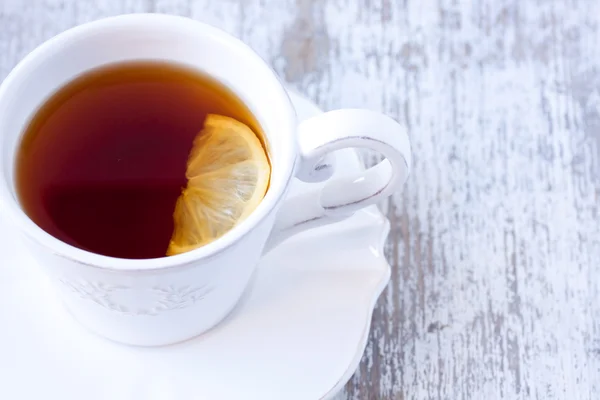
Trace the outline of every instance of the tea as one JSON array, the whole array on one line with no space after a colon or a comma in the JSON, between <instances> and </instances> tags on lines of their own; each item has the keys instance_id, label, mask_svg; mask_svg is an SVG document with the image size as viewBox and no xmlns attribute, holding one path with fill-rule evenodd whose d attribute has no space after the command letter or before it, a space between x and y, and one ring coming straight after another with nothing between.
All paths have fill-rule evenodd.
<instances>
[{"instance_id":1,"label":"tea","mask_svg":"<svg viewBox=\"0 0 600 400\"><path fill-rule=\"evenodd\" d=\"M235 94L222 84L199 72L179 65L153 62L138 62L106 66L86 73L60 89L42 105L26 128L17 156L16 180L19 199L27 215L45 231L63 241L79 248L107 256L135 259L163 257L173 232L173 211L178 198L186 184L186 163L194 138L200 130L207 115L213 113L231 117L244 123L260 134L260 128L249 110Z\"/></svg>"}]
</instances>

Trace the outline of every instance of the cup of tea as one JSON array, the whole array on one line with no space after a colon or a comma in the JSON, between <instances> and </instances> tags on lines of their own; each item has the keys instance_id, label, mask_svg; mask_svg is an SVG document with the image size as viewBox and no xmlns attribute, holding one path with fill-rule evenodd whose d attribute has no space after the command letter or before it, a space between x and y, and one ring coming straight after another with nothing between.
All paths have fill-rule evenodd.
<instances>
[{"instance_id":1,"label":"cup of tea","mask_svg":"<svg viewBox=\"0 0 600 400\"><path fill-rule=\"evenodd\" d=\"M334 110L299 123L283 84L259 56L239 40L211 26L181 17L152 14L133 14L103 19L70 29L40 45L16 66L0 87L0 200L3 209L73 316L88 329L104 337L127 344L153 346L175 343L198 335L219 323L239 301L262 255L287 238L303 230L345 219L357 210L389 196L404 183L410 171L411 151L404 127L380 113L357 109ZM367 148L382 154L384 161L350 178L331 178L335 167L334 151L347 148ZM294 197L287 196L294 177L307 182L326 182L324 186Z\"/></svg>"}]
</instances>

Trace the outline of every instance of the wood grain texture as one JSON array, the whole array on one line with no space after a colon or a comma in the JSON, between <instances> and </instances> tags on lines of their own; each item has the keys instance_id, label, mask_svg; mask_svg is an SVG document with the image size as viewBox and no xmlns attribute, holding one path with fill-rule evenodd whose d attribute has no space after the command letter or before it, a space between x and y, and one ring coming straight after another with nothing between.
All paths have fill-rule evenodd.
<instances>
[{"instance_id":1,"label":"wood grain texture","mask_svg":"<svg viewBox=\"0 0 600 400\"><path fill-rule=\"evenodd\" d=\"M361 107L384 111L405 124L410 132L414 154L413 174L404 190L383 206L393 225L386 251L393 266L393 279L377 306L368 347L358 371L337 400L394 399L599 399L600 391L600 2L591 0L295 0L0 0L0 79L34 46L68 27L100 17L128 12L163 12L184 15L219 26L247 42L293 87L316 101L322 108Z\"/></svg>"}]
</instances>

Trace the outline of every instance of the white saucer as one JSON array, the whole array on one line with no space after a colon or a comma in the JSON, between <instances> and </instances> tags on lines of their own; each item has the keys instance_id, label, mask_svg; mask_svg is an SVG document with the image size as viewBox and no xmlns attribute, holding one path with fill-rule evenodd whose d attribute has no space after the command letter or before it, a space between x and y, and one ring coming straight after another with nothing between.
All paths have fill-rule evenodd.
<instances>
[{"instance_id":1,"label":"white saucer","mask_svg":"<svg viewBox=\"0 0 600 400\"><path fill-rule=\"evenodd\" d=\"M374 303L389 280L390 269L383 255L383 244L388 232L388 222L376 208L372 207L341 223L307 232L283 244L267 256L259 267L252 286L240 304L226 320L210 332L184 343L160 348L136 348L115 344L87 332L64 311L42 275L18 242L6 220L0 220L0 399L172 400L181 399L306 400L330 398L347 382L358 365L366 343ZM348 150L338 155L338 174L342 175L362 167L355 152ZM299 116L305 118L320 112L311 102L292 94ZM296 183L295 191L306 190L306 184Z\"/></svg>"}]
</instances>

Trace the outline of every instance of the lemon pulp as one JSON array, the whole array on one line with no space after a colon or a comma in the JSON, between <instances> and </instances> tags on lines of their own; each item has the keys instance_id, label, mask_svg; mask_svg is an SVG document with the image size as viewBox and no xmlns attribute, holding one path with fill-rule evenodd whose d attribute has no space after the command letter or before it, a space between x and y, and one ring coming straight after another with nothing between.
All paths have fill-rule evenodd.
<instances>
[{"instance_id":1,"label":"lemon pulp","mask_svg":"<svg viewBox=\"0 0 600 400\"><path fill-rule=\"evenodd\" d=\"M203 128L196 137L188 159L186 172L187 184L177 201L173 215L174 221L174 230L166 255L173 255L186 252L207 244L222 236L244 220L254 211L263 198L267 190L270 177L270 164L263 146L254 132L246 125L232 118L213 114L208 114Z\"/></svg>"}]
</instances>

